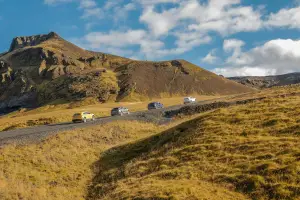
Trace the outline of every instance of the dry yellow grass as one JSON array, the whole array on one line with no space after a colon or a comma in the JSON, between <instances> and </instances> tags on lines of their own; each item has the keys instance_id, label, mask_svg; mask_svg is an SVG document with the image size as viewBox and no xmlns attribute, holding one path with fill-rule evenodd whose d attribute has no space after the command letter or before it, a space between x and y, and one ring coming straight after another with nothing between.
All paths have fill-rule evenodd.
<instances>
[{"instance_id":1,"label":"dry yellow grass","mask_svg":"<svg viewBox=\"0 0 300 200\"><path fill-rule=\"evenodd\" d=\"M196 200L205 199L218 200L257 199L261 200L274 199L300 199L300 106L300 95L284 96L268 98L263 101L221 109L200 115L194 120L194 116L178 119L170 125L162 126L138 122L115 122L100 126L64 132L50 138L41 143L24 146L8 146L0 150L0 199L8 200L21 199L39 200L50 199L93 199L176 200L187 199ZM264 94L275 95L297 93L299 86L287 89L277 88L268 91Z\"/></svg>"},{"instance_id":2,"label":"dry yellow grass","mask_svg":"<svg viewBox=\"0 0 300 200\"><path fill-rule=\"evenodd\" d=\"M193 118L193 115L188 118L178 119L171 124L164 126L158 126L153 124L137 122L132 121L129 123L125 121L115 122L88 128L62 132L58 135L50 137L43 142L38 144L32 144L25 146L16 146L10 145L0 149L0 200L17 200L21 199L36 200L78 200L85 199L87 192L88 186L91 182L94 175L94 170L100 154L111 147L135 141L158 133L176 125L187 119Z\"/></svg>"},{"instance_id":3,"label":"dry yellow grass","mask_svg":"<svg viewBox=\"0 0 300 200\"><path fill-rule=\"evenodd\" d=\"M116 122L114 123L95 127L83 130L83 129L61 133L62 134L47 139L44 143L17 147L11 146L1 149L0 154L0 199L6 200L21 199L36 200L55 199L68 200L83 199L86 192L86 188L93 175L92 165L97 160L100 153L104 150L114 145L134 140L159 132L162 128L157 128L152 124L144 124L136 122L127 123L125 122Z\"/></svg>"},{"instance_id":4,"label":"dry yellow grass","mask_svg":"<svg viewBox=\"0 0 300 200\"><path fill-rule=\"evenodd\" d=\"M289 199L300 200L300 106L300 95L286 97L269 98L264 101L222 109L209 113L157 135L144 140L114 148L102 154L98 163L98 170L89 191L89 199L192 199L254 199L265 200L274 199L278 200ZM279 90L272 90L277 94Z\"/></svg>"},{"instance_id":5,"label":"dry yellow grass","mask_svg":"<svg viewBox=\"0 0 300 200\"><path fill-rule=\"evenodd\" d=\"M96 104L85 106L84 103L75 105L73 104L66 104L48 105L32 110L27 111L25 110L16 112L6 115L0 117L0 131L10 129L20 128L48 123L70 122L74 113L79 112L85 111L89 111L93 113L98 117L109 116L111 109L115 107L124 106L128 108L132 112L146 110L149 101L144 102L132 102L114 103ZM182 104L183 100L183 97L172 97L174 98L153 99L153 101L158 101L162 102L166 106L170 106L175 105ZM198 100L206 100L216 98L219 96L196 96ZM93 103L93 101L88 101L87 104Z\"/></svg>"}]
</instances>

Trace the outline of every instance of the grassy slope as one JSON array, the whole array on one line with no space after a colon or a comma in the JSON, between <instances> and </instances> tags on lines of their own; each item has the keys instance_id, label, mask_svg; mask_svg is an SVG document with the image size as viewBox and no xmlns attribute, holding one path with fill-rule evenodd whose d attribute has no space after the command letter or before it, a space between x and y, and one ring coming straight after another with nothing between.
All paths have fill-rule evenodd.
<instances>
[{"instance_id":1,"label":"grassy slope","mask_svg":"<svg viewBox=\"0 0 300 200\"><path fill-rule=\"evenodd\" d=\"M300 96L284 97L272 98L259 102L222 109L204 115L194 120L187 122L160 134L140 141L115 148L102 155L99 161L98 172L89 191L89 199L220 199L300 199L300 125L299 106ZM273 93L282 93L284 89L274 89ZM299 91L299 88L294 88L293 91ZM241 195L233 193L234 191Z\"/></svg>"},{"instance_id":2,"label":"grassy slope","mask_svg":"<svg viewBox=\"0 0 300 200\"><path fill-rule=\"evenodd\" d=\"M0 199L73 199L132 199L138 200L213 199L300 199L300 173L299 110L300 96L281 97L267 99L261 102L227 108L200 115L197 119L187 118L179 120L167 126L156 127L152 124L133 122L118 122L96 127L65 132L48 139L44 143L18 147L10 146L0 149ZM287 93L300 92L300 87L267 90L256 96L270 94L274 95Z\"/></svg>"},{"instance_id":3,"label":"grassy slope","mask_svg":"<svg viewBox=\"0 0 300 200\"><path fill-rule=\"evenodd\" d=\"M127 123L123 122L110 124L82 130L82 129L71 132L65 132L57 136L50 138L41 144L16 147L10 146L0 150L0 199L6 200L21 199L39 200L50 199L72 200L77 199L83 199L87 185L92 177L92 167L94 162L98 159L98 155L104 150L112 146L147 136L159 132L162 128L157 128L151 124L143 124L135 122Z\"/></svg>"},{"instance_id":4,"label":"grassy slope","mask_svg":"<svg viewBox=\"0 0 300 200\"><path fill-rule=\"evenodd\" d=\"M189 119L194 118L194 116L189 116L191 117L178 119L166 126L158 126L153 124L137 122L132 121L129 123L125 121L115 122L109 124L71 131L66 131L51 137L39 144L32 144L25 146L7 146L0 149L0 200L7 200L21 199L36 200L78 200L85 199L89 185L91 184L100 154L113 147L136 141L149 136L157 134Z\"/></svg>"}]
</instances>

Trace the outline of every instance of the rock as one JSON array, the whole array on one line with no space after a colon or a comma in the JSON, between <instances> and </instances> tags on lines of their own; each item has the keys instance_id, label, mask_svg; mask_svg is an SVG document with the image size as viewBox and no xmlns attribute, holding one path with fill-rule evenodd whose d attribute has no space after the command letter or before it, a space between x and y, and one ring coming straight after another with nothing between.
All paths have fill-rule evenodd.
<instances>
[{"instance_id":1,"label":"rock","mask_svg":"<svg viewBox=\"0 0 300 200\"><path fill-rule=\"evenodd\" d=\"M52 32L48 33L50 34L42 35L28 36L18 37L14 38L12 42L10 47L9 52L14 51L14 50L29 46L34 46L39 44L47 40L54 38L60 38L56 33Z\"/></svg>"}]
</instances>

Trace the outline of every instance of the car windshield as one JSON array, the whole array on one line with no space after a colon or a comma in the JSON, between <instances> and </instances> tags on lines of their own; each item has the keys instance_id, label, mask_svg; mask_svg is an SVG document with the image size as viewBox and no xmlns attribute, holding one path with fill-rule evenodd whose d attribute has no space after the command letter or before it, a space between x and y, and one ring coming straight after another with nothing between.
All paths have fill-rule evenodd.
<instances>
[{"instance_id":1,"label":"car windshield","mask_svg":"<svg viewBox=\"0 0 300 200\"><path fill-rule=\"evenodd\" d=\"M81 114L81 113L75 113L74 116L82 115Z\"/></svg>"}]
</instances>

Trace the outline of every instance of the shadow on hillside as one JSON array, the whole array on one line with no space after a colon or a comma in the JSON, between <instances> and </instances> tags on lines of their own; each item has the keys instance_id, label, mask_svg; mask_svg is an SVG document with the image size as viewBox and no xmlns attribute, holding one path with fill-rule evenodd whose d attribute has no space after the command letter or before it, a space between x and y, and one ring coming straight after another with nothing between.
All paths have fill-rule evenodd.
<instances>
[{"instance_id":1,"label":"shadow on hillside","mask_svg":"<svg viewBox=\"0 0 300 200\"><path fill-rule=\"evenodd\" d=\"M177 126L156 135L140 140L136 142L112 148L102 153L98 161L94 163L92 167L95 175L91 183L88 188L86 199L99 199L109 193L115 189L113 183L124 178L125 178L124 168L127 163L129 163L135 159L140 158L151 153L151 157L162 155L172 148L177 144L183 144L179 141L186 141L190 134L186 134L186 130L192 127L202 119L198 118L181 124Z\"/></svg>"}]
</instances>

